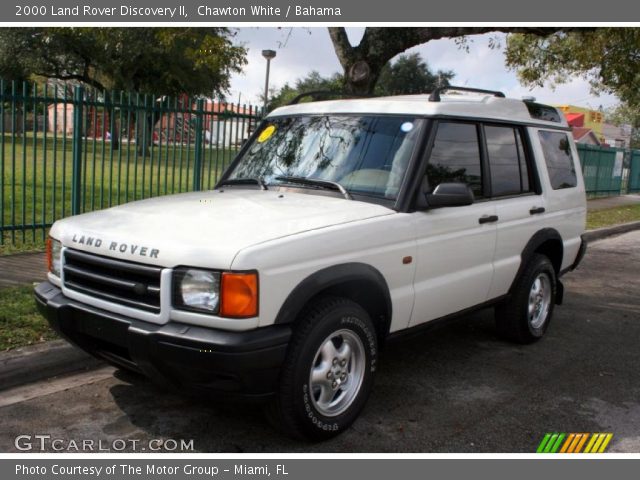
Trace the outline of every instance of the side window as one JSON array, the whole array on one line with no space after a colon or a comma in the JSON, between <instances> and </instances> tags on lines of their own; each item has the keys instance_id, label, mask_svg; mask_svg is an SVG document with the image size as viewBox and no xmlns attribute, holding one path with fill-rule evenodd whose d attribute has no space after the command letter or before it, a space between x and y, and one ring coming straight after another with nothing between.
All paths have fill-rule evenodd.
<instances>
[{"instance_id":1,"label":"side window","mask_svg":"<svg viewBox=\"0 0 640 480\"><path fill-rule=\"evenodd\" d=\"M492 196L515 195L530 192L529 171L524 151L522 138L520 130L512 127L494 126L484 126L491 176L491 182Z\"/></svg>"},{"instance_id":2,"label":"side window","mask_svg":"<svg viewBox=\"0 0 640 480\"><path fill-rule=\"evenodd\" d=\"M566 133L546 131L539 131L539 136L552 188L555 190L566 188L571 188L577 186L577 179L571 149L569 138Z\"/></svg>"},{"instance_id":3,"label":"side window","mask_svg":"<svg viewBox=\"0 0 640 480\"><path fill-rule=\"evenodd\" d=\"M440 122L438 128L434 144L427 166L426 172L430 193L439 184L444 182L465 183L471 187L476 198L483 197L481 161L477 125L465 123Z\"/></svg>"}]
</instances>

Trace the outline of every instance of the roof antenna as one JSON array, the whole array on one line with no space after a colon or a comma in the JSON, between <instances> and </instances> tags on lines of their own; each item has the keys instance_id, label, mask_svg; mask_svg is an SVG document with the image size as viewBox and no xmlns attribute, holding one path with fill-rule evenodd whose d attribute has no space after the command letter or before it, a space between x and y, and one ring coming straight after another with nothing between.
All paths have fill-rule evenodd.
<instances>
[{"instance_id":1,"label":"roof antenna","mask_svg":"<svg viewBox=\"0 0 640 480\"><path fill-rule=\"evenodd\" d=\"M536 97L532 96L523 96L522 99L522 101L527 102L534 102L536 101Z\"/></svg>"}]
</instances>

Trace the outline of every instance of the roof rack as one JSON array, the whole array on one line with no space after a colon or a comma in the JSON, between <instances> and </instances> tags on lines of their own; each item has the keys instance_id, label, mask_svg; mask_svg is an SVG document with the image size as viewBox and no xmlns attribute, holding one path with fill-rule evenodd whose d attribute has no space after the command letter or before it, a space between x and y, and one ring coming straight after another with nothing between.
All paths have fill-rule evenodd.
<instances>
[{"instance_id":1,"label":"roof rack","mask_svg":"<svg viewBox=\"0 0 640 480\"><path fill-rule=\"evenodd\" d=\"M431 102L441 102L441 93L450 90L459 91L480 93L489 94L499 98L505 98L505 94L503 92L490 90L467 87L449 86L437 87L430 95L428 100Z\"/></svg>"},{"instance_id":2,"label":"roof rack","mask_svg":"<svg viewBox=\"0 0 640 480\"><path fill-rule=\"evenodd\" d=\"M320 96L328 96L351 97L368 97L368 95L362 95L354 94L343 92L338 92L327 90L319 90L315 91L304 92L298 95L287 104L292 105L298 104L303 98L312 97L312 101L314 101Z\"/></svg>"}]
</instances>

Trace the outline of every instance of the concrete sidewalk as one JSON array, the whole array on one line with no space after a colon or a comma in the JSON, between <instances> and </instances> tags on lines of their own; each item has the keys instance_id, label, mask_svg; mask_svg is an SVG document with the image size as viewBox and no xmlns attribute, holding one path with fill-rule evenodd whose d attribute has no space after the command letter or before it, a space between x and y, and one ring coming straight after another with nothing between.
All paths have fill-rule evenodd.
<instances>
[{"instance_id":1,"label":"concrete sidewalk","mask_svg":"<svg viewBox=\"0 0 640 480\"><path fill-rule=\"evenodd\" d=\"M25 253L5 256L0 256L0 287L10 286L42 281L46 278L46 262L44 253ZM627 195L588 200L587 207L589 211L594 211L628 205L635 205L640 204L640 194L633 194Z\"/></svg>"},{"instance_id":2,"label":"concrete sidewalk","mask_svg":"<svg viewBox=\"0 0 640 480\"><path fill-rule=\"evenodd\" d=\"M630 195L625 195L601 198L587 200L587 205L588 211L595 211L624 206L631 205L640 205L640 194L628 194Z\"/></svg>"},{"instance_id":3,"label":"concrete sidewalk","mask_svg":"<svg viewBox=\"0 0 640 480\"><path fill-rule=\"evenodd\" d=\"M45 280L46 276L46 257L44 252L28 253L0 256L0 288L10 286L22 285Z\"/></svg>"}]
</instances>

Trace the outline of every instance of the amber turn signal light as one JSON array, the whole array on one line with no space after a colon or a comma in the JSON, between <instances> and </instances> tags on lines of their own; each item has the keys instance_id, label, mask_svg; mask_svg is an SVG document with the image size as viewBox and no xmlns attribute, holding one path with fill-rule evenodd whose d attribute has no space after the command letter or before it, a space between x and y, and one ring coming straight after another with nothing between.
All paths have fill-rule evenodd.
<instances>
[{"instance_id":1,"label":"amber turn signal light","mask_svg":"<svg viewBox=\"0 0 640 480\"><path fill-rule=\"evenodd\" d=\"M254 317L258 315L258 276L256 272L246 273L222 272L221 293L220 316L234 318L243 318Z\"/></svg>"}]
</instances>

